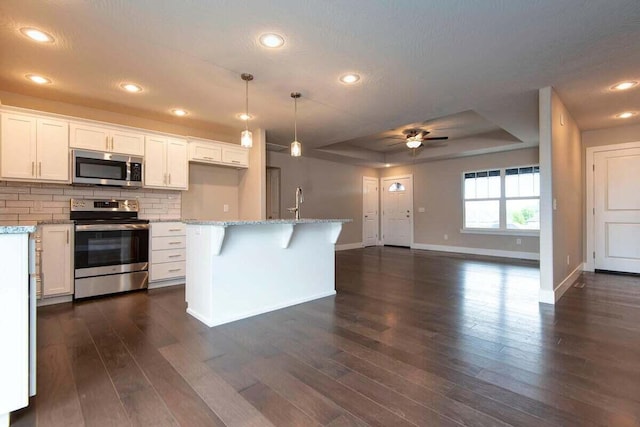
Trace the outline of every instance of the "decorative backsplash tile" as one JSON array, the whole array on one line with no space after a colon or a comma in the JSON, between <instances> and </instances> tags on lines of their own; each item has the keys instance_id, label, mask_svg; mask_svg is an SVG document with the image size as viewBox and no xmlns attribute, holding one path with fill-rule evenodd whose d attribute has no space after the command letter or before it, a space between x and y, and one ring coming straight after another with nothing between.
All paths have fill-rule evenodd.
<instances>
[{"instance_id":1,"label":"decorative backsplash tile","mask_svg":"<svg viewBox=\"0 0 640 427\"><path fill-rule=\"evenodd\" d=\"M138 199L140 204L139 218L153 220L176 220L181 218L181 191L142 189L133 190L120 188L102 187L82 187L66 185L0 181L0 225L31 224L40 221L60 220L69 219L70 207L70 198L76 198L81 199L92 198Z\"/></svg>"}]
</instances>

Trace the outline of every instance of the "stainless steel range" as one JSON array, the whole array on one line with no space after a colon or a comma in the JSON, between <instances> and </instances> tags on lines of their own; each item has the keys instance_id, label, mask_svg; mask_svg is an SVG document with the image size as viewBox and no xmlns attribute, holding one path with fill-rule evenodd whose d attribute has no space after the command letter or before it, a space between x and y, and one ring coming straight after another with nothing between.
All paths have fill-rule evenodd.
<instances>
[{"instance_id":1,"label":"stainless steel range","mask_svg":"<svg viewBox=\"0 0 640 427\"><path fill-rule=\"evenodd\" d=\"M138 200L120 200L72 199L70 218L75 221L75 247L74 252L75 274L75 288L74 299L147 288L148 284L149 238L149 221L138 219Z\"/></svg>"}]
</instances>

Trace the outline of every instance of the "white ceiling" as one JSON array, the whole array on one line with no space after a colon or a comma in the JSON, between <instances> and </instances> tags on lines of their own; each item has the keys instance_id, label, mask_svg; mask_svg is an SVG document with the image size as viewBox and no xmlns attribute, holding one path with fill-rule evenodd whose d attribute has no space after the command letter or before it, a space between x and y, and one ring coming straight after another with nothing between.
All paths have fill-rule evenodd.
<instances>
[{"instance_id":1,"label":"white ceiling","mask_svg":"<svg viewBox=\"0 0 640 427\"><path fill-rule=\"evenodd\" d=\"M0 89L117 110L135 110L155 116L181 106L192 113L183 119L186 125L209 123L242 128L243 124L234 116L244 110L244 84L239 74L246 71L256 76L250 87L250 111L255 117L250 126L266 128L269 143L286 145L293 139L293 103L289 92L300 91L298 128L305 155L376 166L405 159L407 154L387 150L376 141L411 127L433 128L435 137L443 133L452 137L446 146L425 149L420 158L438 158L536 145L538 139L537 88L554 86L583 130L640 122L640 116L623 121L612 117L625 109L640 111L640 87L621 94L607 89L620 80L640 80L640 2L636 0L488 0L411 0L380 2L365 0L336 1L288 0L253 1L169 0L70 0L48 1L2 0L0 8ZM27 40L17 31L24 26L35 26L54 35L56 44L40 45ZM284 35L287 44L280 50L263 49L257 42L258 35L271 31ZM53 79L54 84L37 88L23 77L28 73L40 73ZM363 79L352 87L338 83L338 77L349 70L359 73ZM124 81L136 81L146 89L142 94L127 94L117 87Z\"/></svg>"}]
</instances>

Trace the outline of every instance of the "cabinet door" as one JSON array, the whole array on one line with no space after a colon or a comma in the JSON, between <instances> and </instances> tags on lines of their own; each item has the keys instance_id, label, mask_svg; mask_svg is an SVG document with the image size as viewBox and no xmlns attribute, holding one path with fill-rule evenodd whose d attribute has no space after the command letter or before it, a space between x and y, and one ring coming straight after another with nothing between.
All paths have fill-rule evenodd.
<instances>
[{"instance_id":1,"label":"cabinet door","mask_svg":"<svg viewBox=\"0 0 640 427\"><path fill-rule=\"evenodd\" d=\"M190 142L189 145L190 155L189 159L193 161L208 162L222 162L222 151L220 146L212 143L200 142Z\"/></svg>"},{"instance_id":2,"label":"cabinet door","mask_svg":"<svg viewBox=\"0 0 640 427\"><path fill-rule=\"evenodd\" d=\"M43 225L41 233L42 246L41 263L41 277L43 289L42 293L44 297L71 294L73 293L73 280L74 280L72 267L73 229L72 225L65 224L61 225Z\"/></svg>"},{"instance_id":3,"label":"cabinet door","mask_svg":"<svg viewBox=\"0 0 640 427\"><path fill-rule=\"evenodd\" d=\"M239 167L248 167L248 150L243 148L227 147L222 148L222 159L223 163L224 163Z\"/></svg>"},{"instance_id":4,"label":"cabinet door","mask_svg":"<svg viewBox=\"0 0 640 427\"><path fill-rule=\"evenodd\" d=\"M87 125L78 123L70 123L70 140L69 145L73 148L79 148L97 151L109 151L110 147L109 134L108 129L103 127Z\"/></svg>"},{"instance_id":5,"label":"cabinet door","mask_svg":"<svg viewBox=\"0 0 640 427\"><path fill-rule=\"evenodd\" d=\"M69 127L67 122L57 120L43 119L38 119L37 124L37 174L38 180L65 182L69 182Z\"/></svg>"},{"instance_id":6,"label":"cabinet door","mask_svg":"<svg viewBox=\"0 0 640 427\"><path fill-rule=\"evenodd\" d=\"M143 156L145 151L144 144L144 135L132 132L115 129L111 129L110 147L112 152L137 156Z\"/></svg>"},{"instance_id":7,"label":"cabinet door","mask_svg":"<svg viewBox=\"0 0 640 427\"><path fill-rule=\"evenodd\" d=\"M167 172L168 178L167 182L169 188L186 190L188 187L188 163L187 142L184 140L170 138L168 141L167 150Z\"/></svg>"},{"instance_id":8,"label":"cabinet door","mask_svg":"<svg viewBox=\"0 0 640 427\"><path fill-rule=\"evenodd\" d=\"M4 113L2 114L1 147L1 178L29 179L32 180L36 179L36 153L37 129L35 117Z\"/></svg>"},{"instance_id":9,"label":"cabinet door","mask_svg":"<svg viewBox=\"0 0 640 427\"><path fill-rule=\"evenodd\" d=\"M144 171L145 179L144 183L145 187L159 187L164 188L167 182L166 163L166 149L168 142L166 137L147 136L145 144L145 160Z\"/></svg>"}]
</instances>

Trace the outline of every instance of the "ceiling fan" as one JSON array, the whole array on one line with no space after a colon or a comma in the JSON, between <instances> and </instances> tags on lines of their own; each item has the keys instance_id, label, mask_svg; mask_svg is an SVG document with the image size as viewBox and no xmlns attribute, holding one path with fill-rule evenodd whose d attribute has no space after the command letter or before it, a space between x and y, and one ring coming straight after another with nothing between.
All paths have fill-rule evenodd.
<instances>
[{"instance_id":1,"label":"ceiling fan","mask_svg":"<svg viewBox=\"0 0 640 427\"><path fill-rule=\"evenodd\" d=\"M448 136L436 137L427 137L430 133L429 131L420 129L407 129L403 131L403 136L393 136L388 138L404 139L402 140L404 141L389 145L393 146L404 143L409 148L414 149L424 145L423 143L427 141L446 140L448 139Z\"/></svg>"}]
</instances>

